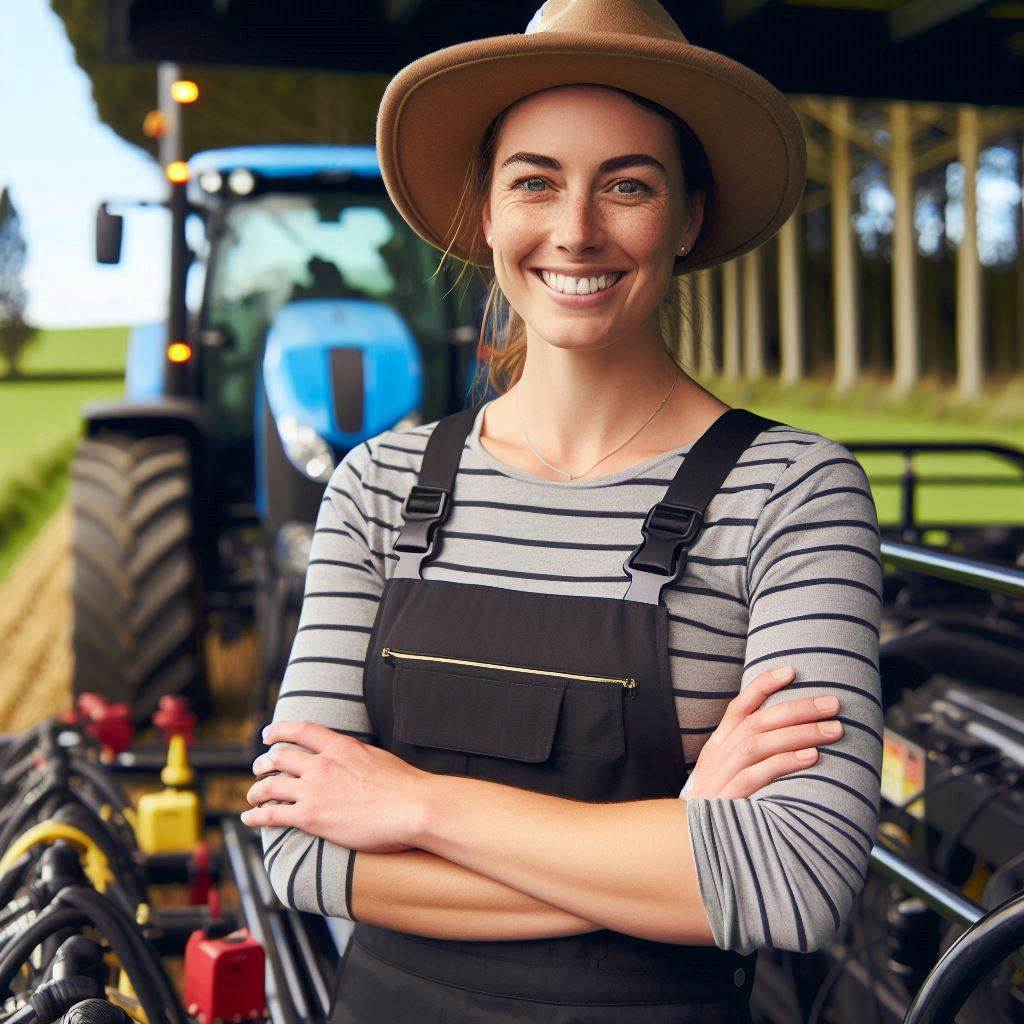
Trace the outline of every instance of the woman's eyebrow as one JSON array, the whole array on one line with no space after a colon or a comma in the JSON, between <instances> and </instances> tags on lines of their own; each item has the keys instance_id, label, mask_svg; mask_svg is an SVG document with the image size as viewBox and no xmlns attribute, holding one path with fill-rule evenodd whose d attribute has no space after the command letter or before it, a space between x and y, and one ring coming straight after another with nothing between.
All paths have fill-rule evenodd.
<instances>
[{"instance_id":1,"label":"woman's eyebrow","mask_svg":"<svg viewBox=\"0 0 1024 1024\"><path fill-rule=\"evenodd\" d=\"M667 177L667 170L661 162L648 154L636 153L609 158L601 163L598 169L601 173L611 172L630 167L649 167L659 171ZM552 170L561 170L561 166L558 161L551 157L527 152L518 152L505 159L498 170L503 170L514 164L525 164Z\"/></svg>"}]
</instances>

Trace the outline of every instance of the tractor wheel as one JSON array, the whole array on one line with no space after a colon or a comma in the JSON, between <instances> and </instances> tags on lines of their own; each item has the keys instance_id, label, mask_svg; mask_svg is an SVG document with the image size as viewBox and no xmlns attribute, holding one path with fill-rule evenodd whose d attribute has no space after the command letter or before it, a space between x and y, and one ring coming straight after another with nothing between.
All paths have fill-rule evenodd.
<instances>
[{"instance_id":1,"label":"tractor wheel","mask_svg":"<svg viewBox=\"0 0 1024 1024\"><path fill-rule=\"evenodd\" d=\"M74 676L74 695L91 691L128 704L137 727L145 724L165 693L189 696L197 713L204 712L207 699L203 656L204 622L200 573L194 546L191 455L187 440L173 435L138 438L124 434L106 433L80 440L72 466L73 557L72 580Z\"/></svg>"}]
</instances>

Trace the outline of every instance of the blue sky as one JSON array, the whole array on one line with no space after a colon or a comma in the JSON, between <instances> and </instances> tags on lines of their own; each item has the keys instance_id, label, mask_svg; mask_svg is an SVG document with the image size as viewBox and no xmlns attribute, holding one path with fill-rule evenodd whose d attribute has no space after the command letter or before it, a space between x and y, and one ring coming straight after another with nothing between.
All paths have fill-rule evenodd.
<instances>
[{"instance_id":1,"label":"blue sky","mask_svg":"<svg viewBox=\"0 0 1024 1024\"><path fill-rule=\"evenodd\" d=\"M94 262L94 225L96 205L101 199L119 197L160 198L163 190L160 167L147 153L123 141L97 119L87 76L78 68L61 21L51 10L48 0L0 0L0 185L8 186L21 216L29 250L25 281L29 293L28 320L42 326L137 323L162 318L166 307L167 265L167 215L163 210L134 211L126 221L122 263L115 267L101 267Z\"/></svg>"}]
</instances>

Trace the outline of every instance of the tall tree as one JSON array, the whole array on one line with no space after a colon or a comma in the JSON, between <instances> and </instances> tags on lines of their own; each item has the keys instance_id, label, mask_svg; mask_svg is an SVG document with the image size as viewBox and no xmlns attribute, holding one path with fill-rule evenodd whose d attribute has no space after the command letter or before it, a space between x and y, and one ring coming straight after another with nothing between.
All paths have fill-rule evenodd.
<instances>
[{"instance_id":1,"label":"tall tree","mask_svg":"<svg viewBox=\"0 0 1024 1024\"><path fill-rule=\"evenodd\" d=\"M25 348L37 332L24 321L24 311L27 300L27 293L22 280L27 251L27 246L22 235L20 218L7 188L0 190L0 355L6 363L8 377L18 376L20 358Z\"/></svg>"},{"instance_id":2,"label":"tall tree","mask_svg":"<svg viewBox=\"0 0 1024 1024\"><path fill-rule=\"evenodd\" d=\"M181 64L183 76L200 84L200 101L182 111L183 152L186 156L207 148L258 143L305 143L372 144L374 140L376 111L389 76L381 75L248 69ZM103 58L104 0L50 0L54 10L63 21L77 61L89 77L100 118L126 140L156 155L157 143L142 133L145 114L156 106L156 72L154 63L114 63Z\"/></svg>"}]
</instances>

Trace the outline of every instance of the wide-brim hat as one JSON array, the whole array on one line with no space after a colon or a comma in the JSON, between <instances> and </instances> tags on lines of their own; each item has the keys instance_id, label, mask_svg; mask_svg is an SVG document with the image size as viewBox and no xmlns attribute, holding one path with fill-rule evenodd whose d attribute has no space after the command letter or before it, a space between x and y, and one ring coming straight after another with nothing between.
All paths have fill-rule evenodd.
<instances>
[{"instance_id":1,"label":"wide-brim hat","mask_svg":"<svg viewBox=\"0 0 1024 1024\"><path fill-rule=\"evenodd\" d=\"M692 45L657 0L546 0L524 32L479 39L437 50L405 66L387 85L377 116L376 145L384 184L396 208L417 234L434 246L478 266L492 266L492 257L477 224L453 223L473 154L486 127L502 110L524 96L553 86L589 83L625 89L669 108L688 124L704 148L715 184L706 206L702 228L691 251L676 259L675 274L717 265L753 249L774 235L794 210L803 193L806 177L806 144L798 116L780 91L750 68L715 51Z\"/></svg>"}]
</instances>

